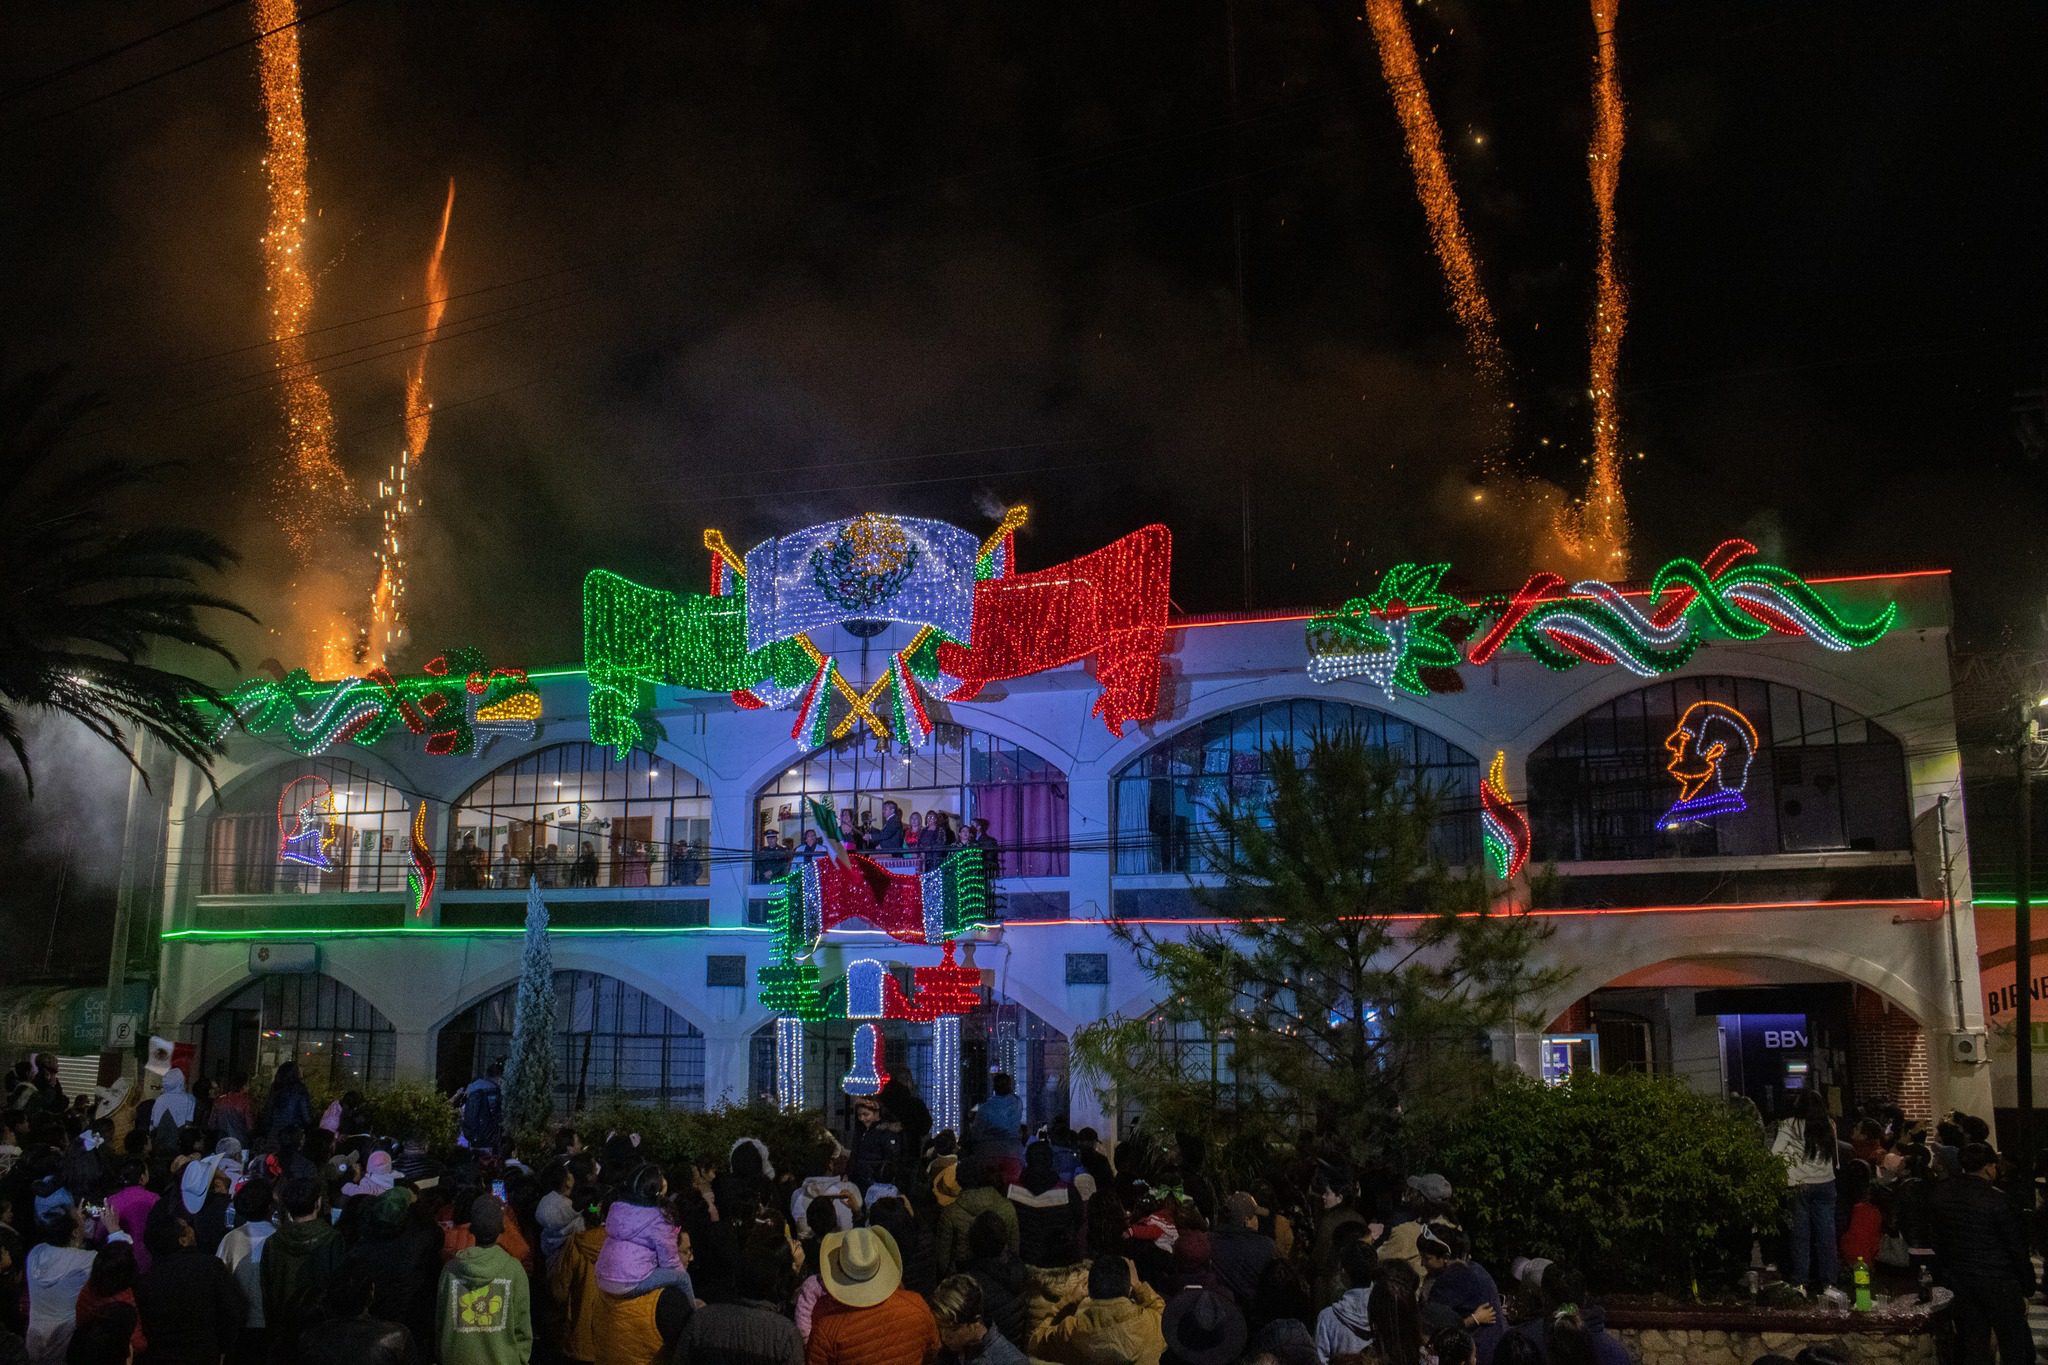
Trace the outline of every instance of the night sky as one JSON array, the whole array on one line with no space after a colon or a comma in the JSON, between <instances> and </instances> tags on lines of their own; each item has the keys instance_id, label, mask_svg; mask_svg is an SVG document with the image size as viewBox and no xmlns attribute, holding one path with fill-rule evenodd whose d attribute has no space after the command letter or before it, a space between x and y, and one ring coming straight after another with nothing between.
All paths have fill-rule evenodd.
<instances>
[{"instance_id":1,"label":"night sky","mask_svg":"<svg viewBox=\"0 0 2048 1365\"><path fill-rule=\"evenodd\" d=\"M402 382L446 179L459 186L445 261L455 295L427 368L437 408L410 584L414 637L537 668L578 660L578 581L595 564L678 589L701 583L707 525L742 547L765 534L867 509L939 516L981 530L1009 502L1034 506L1018 554L1035 568L1157 519L1176 531L1175 605L1195 611L1332 604L1405 557L1451 558L1460 587L1512 588L1541 562L1546 500L1582 484L1594 240L1586 172L1592 20L1569 4L1431 2L1408 10L1511 367L1513 487L1473 481L1503 429L1460 345L1368 30L1356 6L1267 0L1035 4L572 6L311 0L302 36L319 296L313 337L351 476L370 487L399 449ZM1630 4L1617 32L1629 121L1619 200L1621 258L1632 300L1620 387L1637 571L1741 532L1802 573L1951 565L1965 646L2041 645L2047 457L2020 437L2016 395L2048 380L2048 6ZM0 16L0 214L13 249L0 281L0 342L10 372L60 365L107 400L76 450L184 462L170 487L180 517L227 535L246 560L226 588L278 633L229 630L245 661L300 663L273 498L282 445L264 323L262 128L247 7L185 4L8 7ZM105 770L54 734L52 772L25 842L20 787L0 772L0 843L49 859L51 813L104 807ZM77 855L58 955L95 943L90 908L112 861ZM31 878L4 908L39 938L53 903ZM330 583L369 582L369 516L358 555L327 566Z\"/></svg>"}]
</instances>

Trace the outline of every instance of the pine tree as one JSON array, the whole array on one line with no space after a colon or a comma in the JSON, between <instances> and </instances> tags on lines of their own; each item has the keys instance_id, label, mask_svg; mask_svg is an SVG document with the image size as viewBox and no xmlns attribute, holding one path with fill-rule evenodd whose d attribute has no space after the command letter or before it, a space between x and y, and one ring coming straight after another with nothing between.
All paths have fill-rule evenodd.
<instances>
[{"instance_id":1,"label":"pine tree","mask_svg":"<svg viewBox=\"0 0 2048 1365\"><path fill-rule=\"evenodd\" d=\"M508 1063L506 1119L510 1132L529 1135L545 1128L553 1113L555 1081L555 1036L558 1019L548 913L535 878L530 878L521 975L516 994L510 1059Z\"/></svg>"},{"instance_id":2,"label":"pine tree","mask_svg":"<svg viewBox=\"0 0 2048 1365\"><path fill-rule=\"evenodd\" d=\"M1500 904L1480 875L1448 864L1437 839L1446 794L1416 781L1403 763L1346 732L1317 738L1302 752L1278 746L1266 755L1266 773L1212 808L1203 849L1225 886L1203 897L1228 924L1167 937L1128 923L1114 926L1167 997L1151 1015L1103 1019L1075 1037L1077 1063L1145 1113L1145 1126L1157 1135L1196 1134L1250 1162L1269 1160L1273 1142L1300 1140L1370 1156L1397 1139L1402 1114L1487 1086L1497 1073L1482 1041L1561 978L1529 961L1546 928L1517 907Z\"/></svg>"}]
</instances>

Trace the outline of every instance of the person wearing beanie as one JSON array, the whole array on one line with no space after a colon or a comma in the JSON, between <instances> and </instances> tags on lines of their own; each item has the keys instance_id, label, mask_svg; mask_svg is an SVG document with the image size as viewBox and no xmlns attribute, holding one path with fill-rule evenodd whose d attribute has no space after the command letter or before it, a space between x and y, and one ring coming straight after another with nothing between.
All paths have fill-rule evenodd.
<instances>
[{"instance_id":1,"label":"person wearing beanie","mask_svg":"<svg viewBox=\"0 0 2048 1365\"><path fill-rule=\"evenodd\" d=\"M902 1263L895 1241L885 1229L858 1227L826 1236L821 1245L819 1274L828 1298L817 1307L805 1353L806 1365L932 1365L941 1347L935 1321L923 1298L902 1288Z\"/></svg>"},{"instance_id":2,"label":"person wearing beanie","mask_svg":"<svg viewBox=\"0 0 2048 1365\"><path fill-rule=\"evenodd\" d=\"M1098 1255L1090 1265L1087 1298L1065 1308L1044 1328L1032 1346L1032 1356L1063 1365L1088 1365L1106 1349L1138 1365L1159 1365L1167 1345L1162 1330L1165 1301L1136 1275L1129 1261L1117 1255Z\"/></svg>"},{"instance_id":3,"label":"person wearing beanie","mask_svg":"<svg viewBox=\"0 0 2048 1365\"><path fill-rule=\"evenodd\" d=\"M534 1345L528 1283L523 1266L497 1243L505 1225L505 1207L491 1195L478 1196L469 1210L468 1227L475 1244L457 1253L442 1270L437 1293L440 1365L524 1365L531 1360Z\"/></svg>"},{"instance_id":4,"label":"person wearing beanie","mask_svg":"<svg viewBox=\"0 0 2048 1365\"><path fill-rule=\"evenodd\" d=\"M971 1275L957 1275L939 1283L930 1300L942 1347L941 1365L1026 1365L1025 1355L991 1325L984 1311L980 1286Z\"/></svg>"}]
</instances>

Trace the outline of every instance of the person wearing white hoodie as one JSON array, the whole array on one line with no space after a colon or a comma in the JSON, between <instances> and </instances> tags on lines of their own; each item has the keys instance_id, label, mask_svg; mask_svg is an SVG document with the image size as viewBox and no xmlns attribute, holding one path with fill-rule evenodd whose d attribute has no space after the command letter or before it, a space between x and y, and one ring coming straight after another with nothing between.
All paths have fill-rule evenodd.
<instances>
[{"instance_id":1,"label":"person wearing white hoodie","mask_svg":"<svg viewBox=\"0 0 2048 1365\"><path fill-rule=\"evenodd\" d=\"M247 1182L235 1193L234 1203L237 1225L227 1233L220 1244L217 1256L230 1271L249 1304L240 1345L228 1354L232 1362L259 1362L265 1359L267 1341L261 1283L260 1266L265 1243L276 1227L272 1219L274 1190L270 1181L258 1177Z\"/></svg>"},{"instance_id":2,"label":"person wearing white hoodie","mask_svg":"<svg viewBox=\"0 0 2048 1365\"><path fill-rule=\"evenodd\" d=\"M1344 1248L1341 1259L1349 1287L1339 1299L1321 1311L1315 1326L1314 1343L1319 1359L1328 1362L1341 1355L1361 1353L1370 1348L1372 1336L1368 1315L1368 1307L1379 1263L1373 1249L1361 1238Z\"/></svg>"},{"instance_id":3,"label":"person wearing white hoodie","mask_svg":"<svg viewBox=\"0 0 2048 1365\"><path fill-rule=\"evenodd\" d=\"M38 1362L64 1361L76 1321L77 1300L90 1275L96 1255L95 1249L83 1245L87 1222L82 1206L70 1205L44 1225L50 1239L28 1251L24 1266L29 1300L29 1318L25 1340L29 1359ZM133 1239L121 1228L118 1213L110 1207L101 1216L107 1242L129 1242Z\"/></svg>"},{"instance_id":4,"label":"person wearing white hoodie","mask_svg":"<svg viewBox=\"0 0 2048 1365\"><path fill-rule=\"evenodd\" d=\"M156 1098L151 1110L150 1129L154 1145L163 1150L175 1147L177 1133L193 1122L196 1112L196 1098L186 1089L186 1078L181 1068L171 1067L163 1077L160 1094Z\"/></svg>"},{"instance_id":5,"label":"person wearing white hoodie","mask_svg":"<svg viewBox=\"0 0 2048 1365\"><path fill-rule=\"evenodd\" d=\"M792 1192L790 1210L793 1224L799 1228L808 1227L807 1212L814 1199L836 1200L834 1211L839 1231L851 1229L862 1203L860 1191L847 1176L849 1157L845 1150L836 1144L827 1162L827 1173L808 1177Z\"/></svg>"}]
</instances>

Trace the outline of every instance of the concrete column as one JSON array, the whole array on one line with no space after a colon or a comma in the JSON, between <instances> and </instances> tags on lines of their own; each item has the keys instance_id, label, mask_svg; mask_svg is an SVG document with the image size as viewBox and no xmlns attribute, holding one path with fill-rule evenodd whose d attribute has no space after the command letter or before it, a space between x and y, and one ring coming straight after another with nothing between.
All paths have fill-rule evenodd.
<instances>
[{"instance_id":1,"label":"concrete column","mask_svg":"<svg viewBox=\"0 0 2048 1365\"><path fill-rule=\"evenodd\" d=\"M745 925L752 873L751 856L731 858L732 851L751 850L755 844L753 791L741 789L730 782L721 782L711 787L711 847L729 853L726 860L714 860L709 876L710 924L717 926Z\"/></svg>"},{"instance_id":2,"label":"concrete column","mask_svg":"<svg viewBox=\"0 0 2048 1365\"><path fill-rule=\"evenodd\" d=\"M403 1082L407 1081L431 1084L435 1082L435 1035L427 1030L412 1031L398 1031L394 1038L394 1079Z\"/></svg>"},{"instance_id":3,"label":"concrete column","mask_svg":"<svg viewBox=\"0 0 2048 1365\"><path fill-rule=\"evenodd\" d=\"M1076 778L1069 783L1069 840L1074 849L1070 854L1070 914L1075 918L1110 918L1113 913L1111 883L1114 860L1108 846L1115 831L1111 795L1112 782L1106 778Z\"/></svg>"}]
</instances>

